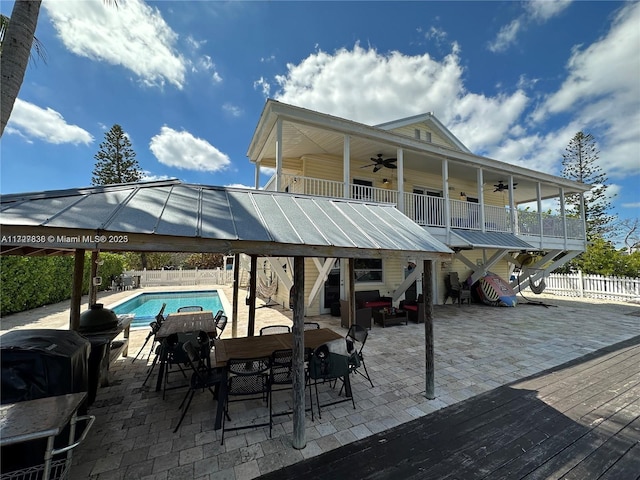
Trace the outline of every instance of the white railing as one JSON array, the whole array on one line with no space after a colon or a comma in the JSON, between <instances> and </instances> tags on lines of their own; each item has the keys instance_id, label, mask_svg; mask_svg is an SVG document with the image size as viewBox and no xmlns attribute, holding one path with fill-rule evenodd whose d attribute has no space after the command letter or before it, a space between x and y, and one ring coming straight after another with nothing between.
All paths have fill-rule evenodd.
<instances>
[{"instance_id":1,"label":"white railing","mask_svg":"<svg viewBox=\"0 0 640 480\"><path fill-rule=\"evenodd\" d=\"M444 198L412 193L404 193L404 214L420 225L432 227L446 227ZM541 234L545 237L565 238L565 219L559 215L516 210L516 234L537 236ZM335 198L344 198L344 182L286 174L282 174L282 184L287 192ZM481 230L480 214L480 204L450 198L450 227L457 228ZM398 191L370 186L349 184L350 198L380 203L398 204ZM484 205L484 222L486 231L511 232L510 207L490 205ZM572 239L584 239L584 226L582 220L578 218L566 217L566 237ZM275 181L270 181L265 189L275 189Z\"/></svg>"},{"instance_id":2,"label":"white railing","mask_svg":"<svg viewBox=\"0 0 640 480\"><path fill-rule=\"evenodd\" d=\"M206 285L231 285L233 282L233 270L213 269L205 269L185 270L182 269L178 270L154 270L128 271L124 274L136 277L140 277L140 287L155 286L160 286L183 285L187 286Z\"/></svg>"},{"instance_id":3,"label":"white railing","mask_svg":"<svg viewBox=\"0 0 640 480\"><path fill-rule=\"evenodd\" d=\"M573 274L551 274L545 278L546 287L544 293L552 293L560 296L577 297L582 297L611 300L627 300L640 299L640 278L614 277L610 277L598 275L585 275L581 272Z\"/></svg>"}]
</instances>

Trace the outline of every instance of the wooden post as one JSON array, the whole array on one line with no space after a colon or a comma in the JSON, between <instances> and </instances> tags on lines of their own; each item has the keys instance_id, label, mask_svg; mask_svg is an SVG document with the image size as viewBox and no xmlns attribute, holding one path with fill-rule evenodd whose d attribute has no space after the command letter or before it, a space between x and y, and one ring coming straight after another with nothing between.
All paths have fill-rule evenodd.
<instances>
[{"instance_id":1,"label":"wooden post","mask_svg":"<svg viewBox=\"0 0 640 480\"><path fill-rule=\"evenodd\" d=\"M239 290L239 283L240 261L240 254L235 254L234 259L233 297L232 312L232 337L235 338L237 337L238 322L238 312Z\"/></svg>"},{"instance_id":2,"label":"wooden post","mask_svg":"<svg viewBox=\"0 0 640 480\"><path fill-rule=\"evenodd\" d=\"M355 301L355 276L354 271L355 259L351 258L348 259L347 276L348 293L349 305L349 327L355 323L355 312L356 308Z\"/></svg>"},{"instance_id":3,"label":"wooden post","mask_svg":"<svg viewBox=\"0 0 640 480\"><path fill-rule=\"evenodd\" d=\"M433 326L433 316L434 312L433 305L432 285L433 277L433 260L423 260L423 275L422 288L423 292L425 319L424 317L425 337L425 396L429 399L435 399L434 374L435 367L434 364L434 349Z\"/></svg>"},{"instance_id":4,"label":"wooden post","mask_svg":"<svg viewBox=\"0 0 640 480\"><path fill-rule=\"evenodd\" d=\"M70 330L78 331L80 322L80 313L82 293L82 287L84 268L84 263L85 249L76 249L74 257L74 267L70 311Z\"/></svg>"},{"instance_id":5,"label":"wooden post","mask_svg":"<svg viewBox=\"0 0 640 480\"><path fill-rule=\"evenodd\" d=\"M249 296L249 302L248 329L247 336L254 336L255 332L255 317L256 311L255 307L256 299L257 271L257 256L251 254L250 269Z\"/></svg>"},{"instance_id":6,"label":"wooden post","mask_svg":"<svg viewBox=\"0 0 640 480\"><path fill-rule=\"evenodd\" d=\"M302 449L306 447L305 423L305 386L304 361L304 257L295 256L294 259L294 286L295 290L293 310L293 339L292 350L293 356L292 360L293 372L292 380L293 396L293 433L292 444L295 449Z\"/></svg>"}]
</instances>

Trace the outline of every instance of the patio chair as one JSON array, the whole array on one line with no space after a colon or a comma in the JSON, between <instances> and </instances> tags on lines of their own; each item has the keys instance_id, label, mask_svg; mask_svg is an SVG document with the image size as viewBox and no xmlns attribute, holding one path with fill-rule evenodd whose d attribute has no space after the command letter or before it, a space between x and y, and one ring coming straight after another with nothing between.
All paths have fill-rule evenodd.
<instances>
[{"instance_id":1,"label":"patio chair","mask_svg":"<svg viewBox=\"0 0 640 480\"><path fill-rule=\"evenodd\" d=\"M443 304L446 304L446 299L451 298L454 304L457 298L459 307L465 299L469 305L471 298L471 293L468 285L459 281L458 272L451 272L444 277L445 283L445 296Z\"/></svg>"},{"instance_id":2,"label":"patio chair","mask_svg":"<svg viewBox=\"0 0 640 480\"><path fill-rule=\"evenodd\" d=\"M222 314L220 315L219 315L215 321L216 331L216 338L221 338L223 332L226 326L228 319L226 315Z\"/></svg>"},{"instance_id":3,"label":"patio chair","mask_svg":"<svg viewBox=\"0 0 640 480\"><path fill-rule=\"evenodd\" d=\"M268 401L270 393L269 371L270 371L270 357L259 357L256 358L229 359L227 363L228 376L227 387L227 394L224 409L225 414L222 418L222 434L221 445L225 444L224 443L225 432L250 428L269 426L269 435L271 438L271 421L260 423L254 423L233 427L226 427L226 419L230 419L229 412L229 403L251 399L261 398ZM242 397L232 400L231 397Z\"/></svg>"},{"instance_id":4,"label":"patio chair","mask_svg":"<svg viewBox=\"0 0 640 480\"><path fill-rule=\"evenodd\" d=\"M260 336L267 335L285 333L291 333L290 327L286 325L273 325L269 326L261 327L259 334Z\"/></svg>"},{"instance_id":5,"label":"patio chair","mask_svg":"<svg viewBox=\"0 0 640 480\"><path fill-rule=\"evenodd\" d=\"M271 355L270 384L270 395L269 400L270 418L270 422L273 423L272 417L292 414L291 410L281 412L273 413L273 402L272 398L274 390L278 391L292 389L293 379L292 369L293 367L293 353L291 349L275 350ZM311 385L308 378L308 372L305 367L305 387L309 385L310 404L312 422L314 420L313 407L313 398L311 390ZM305 358L309 355L305 350ZM284 388L273 388L278 386Z\"/></svg>"},{"instance_id":6,"label":"patio chair","mask_svg":"<svg viewBox=\"0 0 640 480\"><path fill-rule=\"evenodd\" d=\"M183 411L173 433L177 432L184 418L196 391L208 389L216 400L218 394L212 389L218 387L225 379L223 369L217 368L211 368L204 357L202 350L197 348L190 342L185 342L182 347L189 365L192 371L189 388L179 407Z\"/></svg>"},{"instance_id":7,"label":"patio chair","mask_svg":"<svg viewBox=\"0 0 640 480\"><path fill-rule=\"evenodd\" d=\"M352 393L351 396L321 404L318 391L318 383L327 383L332 384L334 380L339 380L344 379L348 382L349 368L349 357L346 353L346 348L344 340L338 340L339 344L335 341L324 344L315 349L309 359L309 376L310 382L314 385L318 410L319 418L321 418L321 408L351 400L355 410L355 402ZM338 394L338 397L342 391L342 388ZM339 345L337 349L335 345Z\"/></svg>"},{"instance_id":8,"label":"patio chair","mask_svg":"<svg viewBox=\"0 0 640 480\"><path fill-rule=\"evenodd\" d=\"M185 312L198 312L203 311L203 307L201 306L194 305L192 306L187 306L179 307L177 310L178 313Z\"/></svg>"},{"instance_id":9,"label":"patio chair","mask_svg":"<svg viewBox=\"0 0 640 480\"><path fill-rule=\"evenodd\" d=\"M155 340L155 336L161 325L164 320L163 314L166 307L166 303L163 304L159 312L156 316L155 321L151 322L150 325L151 330L149 333L142 346L134 358L133 357L132 364L138 358L144 349L149 340L153 338L149 354L149 358L154 350Z\"/></svg>"},{"instance_id":10,"label":"patio chair","mask_svg":"<svg viewBox=\"0 0 640 480\"><path fill-rule=\"evenodd\" d=\"M316 322L304 322L304 329L305 331L308 330L320 329L320 324Z\"/></svg>"},{"instance_id":11,"label":"patio chair","mask_svg":"<svg viewBox=\"0 0 640 480\"><path fill-rule=\"evenodd\" d=\"M347 346L347 350L350 354L349 361L349 369L350 373L357 373L368 380L373 388L374 386L368 373L362 352L368 337L368 330L358 325L352 325L349 330L346 336ZM360 370L360 366L364 369L364 373Z\"/></svg>"},{"instance_id":12,"label":"patio chair","mask_svg":"<svg viewBox=\"0 0 640 480\"><path fill-rule=\"evenodd\" d=\"M165 340L162 347L165 349L164 356L165 367L164 371L163 396L164 400L166 390L170 390L187 386L183 384L174 387L166 388L169 381L169 373L175 373L171 371L171 366L177 366L184 378L188 378L183 367L188 365L188 359L184 351L183 347L185 343L192 343L200 349L204 358L204 351L208 352L210 348L210 341L206 332L190 332L188 333L178 333L169 335Z\"/></svg>"}]
</instances>

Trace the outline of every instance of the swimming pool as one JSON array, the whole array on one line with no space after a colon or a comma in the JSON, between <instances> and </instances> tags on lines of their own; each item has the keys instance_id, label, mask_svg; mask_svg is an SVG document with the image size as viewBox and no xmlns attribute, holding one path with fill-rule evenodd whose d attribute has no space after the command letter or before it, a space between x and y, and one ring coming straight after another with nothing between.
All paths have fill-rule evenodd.
<instances>
[{"instance_id":1,"label":"swimming pool","mask_svg":"<svg viewBox=\"0 0 640 480\"><path fill-rule=\"evenodd\" d=\"M153 321L162 307L163 303L166 303L164 314L165 316L171 313L175 313L179 307L185 306L196 305L202 306L204 310L215 312L219 310L224 310L219 293L215 290L203 290L199 291L163 292L142 293L110 308L117 314L134 314L135 316L131 327L147 327L151 321Z\"/></svg>"}]
</instances>

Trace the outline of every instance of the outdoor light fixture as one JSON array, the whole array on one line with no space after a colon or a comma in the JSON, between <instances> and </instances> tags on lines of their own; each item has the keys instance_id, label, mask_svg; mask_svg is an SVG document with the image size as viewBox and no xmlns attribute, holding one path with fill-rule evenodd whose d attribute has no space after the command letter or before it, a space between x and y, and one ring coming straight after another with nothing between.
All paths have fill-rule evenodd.
<instances>
[{"instance_id":1,"label":"outdoor light fixture","mask_svg":"<svg viewBox=\"0 0 640 480\"><path fill-rule=\"evenodd\" d=\"M467 197L465 192L460 192L460 200L466 201Z\"/></svg>"},{"instance_id":2,"label":"outdoor light fixture","mask_svg":"<svg viewBox=\"0 0 640 480\"><path fill-rule=\"evenodd\" d=\"M391 183L390 182L386 177L384 180L383 178L383 184L387 185Z\"/></svg>"}]
</instances>

